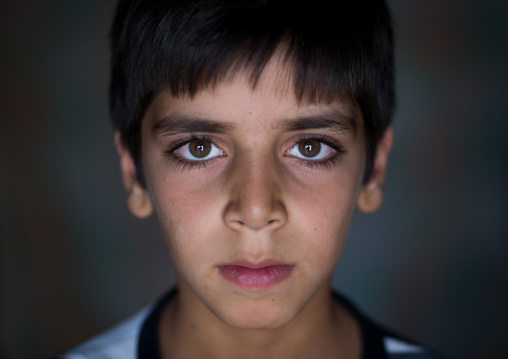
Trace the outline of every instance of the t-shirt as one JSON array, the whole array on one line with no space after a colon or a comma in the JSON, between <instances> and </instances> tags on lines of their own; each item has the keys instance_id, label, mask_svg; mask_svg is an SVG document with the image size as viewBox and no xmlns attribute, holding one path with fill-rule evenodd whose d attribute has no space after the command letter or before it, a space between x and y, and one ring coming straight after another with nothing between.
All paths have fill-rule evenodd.
<instances>
[{"instance_id":1,"label":"t-shirt","mask_svg":"<svg viewBox=\"0 0 508 359\"><path fill-rule=\"evenodd\" d=\"M173 289L154 304L147 307L126 321L103 333L55 357L61 359L160 359L158 337L158 325L163 309L177 291ZM376 324L365 316L349 301L337 293L333 293L334 297L357 319L361 329L363 352L363 359L442 359L442 357L425 347L403 338Z\"/></svg>"}]
</instances>

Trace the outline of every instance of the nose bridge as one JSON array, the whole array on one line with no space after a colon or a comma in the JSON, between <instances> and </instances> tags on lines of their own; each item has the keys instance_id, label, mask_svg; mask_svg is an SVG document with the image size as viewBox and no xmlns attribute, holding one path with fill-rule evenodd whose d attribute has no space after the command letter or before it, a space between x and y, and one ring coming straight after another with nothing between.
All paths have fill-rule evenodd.
<instances>
[{"instance_id":1,"label":"nose bridge","mask_svg":"<svg viewBox=\"0 0 508 359\"><path fill-rule=\"evenodd\" d=\"M287 215L282 196L280 182L280 176L277 175L274 159L267 155L263 156L257 153L251 152L247 152L237 158L230 177L230 186L229 201L227 205L224 218L227 224L236 230L244 228L248 228L252 230L260 230L266 227L276 229L285 223Z\"/></svg>"}]
</instances>

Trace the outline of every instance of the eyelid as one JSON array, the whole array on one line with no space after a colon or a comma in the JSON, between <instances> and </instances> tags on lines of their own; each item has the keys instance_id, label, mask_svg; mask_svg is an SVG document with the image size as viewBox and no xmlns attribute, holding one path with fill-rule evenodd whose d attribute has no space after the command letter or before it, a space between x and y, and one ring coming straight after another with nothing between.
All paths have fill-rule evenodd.
<instances>
[{"instance_id":1,"label":"eyelid","mask_svg":"<svg viewBox=\"0 0 508 359\"><path fill-rule=\"evenodd\" d=\"M291 141L292 145L284 152L284 156L288 157L299 166L307 167L312 170L329 170L340 163L348 152L344 146L340 142L335 139L325 135L302 135ZM329 147L333 151L325 157L318 159L296 156L289 154L289 151L298 146L301 142L307 140L317 141Z\"/></svg>"},{"instance_id":2,"label":"eyelid","mask_svg":"<svg viewBox=\"0 0 508 359\"><path fill-rule=\"evenodd\" d=\"M198 158L192 155L190 152L189 148L188 148L193 141L189 141L175 150L176 151L172 152L182 157L186 160L191 161L197 162L208 161L216 157L219 157L223 152L219 147L212 142L209 143L212 147L210 151L206 156L202 158ZM191 157L193 158L188 158Z\"/></svg>"},{"instance_id":3,"label":"eyelid","mask_svg":"<svg viewBox=\"0 0 508 359\"><path fill-rule=\"evenodd\" d=\"M289 155L303 160L312 161L321 161L326 159L331 156L335 152L337 152L333 148L326 144L320 141L315 141L320 144L320 151L316 156L312 157L308 157L304 155L300 152L299 145L300 147L301 142L306 141L304 140L298 142L289 149L288 152Z\"/></svg>"},{"instance_id":4,"label":"eyelid","mask_svg":"<svg viewBox=\"0 0 508 359\"><path fill-rule=\"evenodd\" d=\"M193 134L189 136L176 141L166 150L165 149L164 154L177 164L185 168L191 168L195 166L203 166L217 158L225 155L225 151L220 146L215 143L217 142L208 136L204 135L197 135ZM197 158L188 158L177 152L180 149L192 142L193 141L201 140L209 142L213 146L220 151L220 153L211 157L199 159Z\"/></svg>"},{"instance_id":5,"label":"eyelid","mask_svg":"<svg viewBox=\"0 0 508 359\"><path fill-rule=\"evenodd\" d=\"M169 148L164 152L169 153L173 152L187 144L193 141L200 140L208 141L209 142L222 150L221 146L218 145L216 140L206 135L201 135L191 134L189 135L184 137L176 140L170 144L169 143Z\"/></svg>"},{"instance_id":6,"label":"eyelid","mask_svg":"<svg viewBox=\"0 0 508 359\"><path fill-rule=\"evenodd\" d=\"M307 141L307 140L320 142L320 143L325 145L335 151L342 154L347 152L342 144L338 141L325 135L316 135L310 134L312 135L301 135L291 141L292 144L290 146L285 152L285 154L296 146L303 141ZM312 158L308 158L302 157L305 159L312 160Z\"/></svg>"}]
</instances>

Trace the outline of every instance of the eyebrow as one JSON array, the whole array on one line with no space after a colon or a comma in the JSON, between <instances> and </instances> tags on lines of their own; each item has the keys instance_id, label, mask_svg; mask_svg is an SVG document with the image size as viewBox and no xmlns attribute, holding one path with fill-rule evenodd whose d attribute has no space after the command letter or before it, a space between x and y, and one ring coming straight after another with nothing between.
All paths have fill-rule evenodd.
<instances>
[{"instance_id":1,"label":"eyebrow","mask_svg":"<svg viewBox=\"0 0 508 359\"><path fill-rule=\"evenodd\" d=\"M296 131L318 129L328 129L334 131L350 133L355 135L357 128L357 123L354 117L346 115L337 110L291 119L286 119L279 122L274 128L284 131ZM209 119L205 119L179 114L170 114L156 122L152 129L153 134L158 135L167 135L175 133L191 133L195 132L216 133L227 133L231 132L235 129L235 125Z\"/></svg>"},{"instance_id":2,"label":"eyebrow","mask_svg":"<svg viewBox=\"0 0 508 359\"><path fill-rule=\"evenodd\" d=\"M234 129L234 125L217 121L201 119L201 118L178 114L171 114L157 121L157 123L153 126L152 131L155 135L165 135L173 133L182 133L187 132L191 133L196 132L219 133L226 133L230 132Z\"/></svg>"},{"instance_id":3,"label":"eyebrow","mask_svg":"<svg viewBox=\"0 0 508 359\"><path fill-rule=\"evenodd\" d=\"M337 110L301 117L294 119L283 120L277 127L287 131L293 131L317 129L330 129L330 130L355 134L357 130L357 123L354 117L347 115L340 111Z\"/></svg>"}]
</instances>

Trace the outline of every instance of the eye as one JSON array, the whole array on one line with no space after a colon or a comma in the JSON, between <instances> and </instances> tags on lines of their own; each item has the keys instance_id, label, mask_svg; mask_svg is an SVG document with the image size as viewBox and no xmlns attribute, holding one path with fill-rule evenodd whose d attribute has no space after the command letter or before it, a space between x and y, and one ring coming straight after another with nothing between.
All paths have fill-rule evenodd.
<instances>
[{"instance_id":1,"label":"eye","mask_svg":"<svg viewBox=\"0 0 508 359\"><path fill-rule=\"evenodd\" d=\"M316 139L304 139L296 143L290 150L289 148L288 154L295 157L307 160L321 160L326 158L333 154L335 150L329 146L320 141Z\"/></svg>"},{"instance_id":2,"label":"eye","mask_svg":"<svg viewBox=\"0 0 508 359\"><path fill-rule=\"evenodd\" d=\"M174 151L176 154L185 159L193 161L201 161L208 160L215 157L220 156L223 154L222 150L219 148L209 140L205 139L195 139L188 142Z\"/></svg>"}]
</instances>

